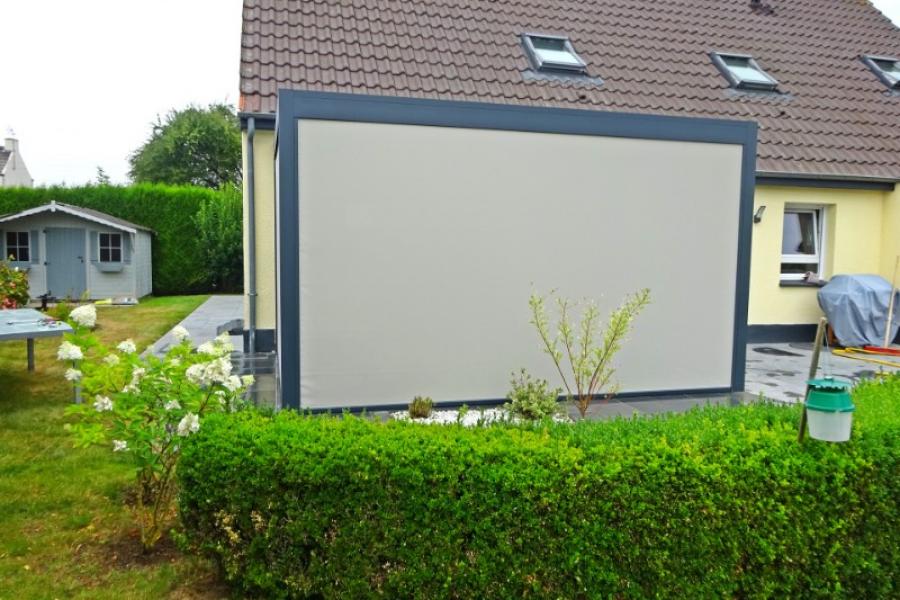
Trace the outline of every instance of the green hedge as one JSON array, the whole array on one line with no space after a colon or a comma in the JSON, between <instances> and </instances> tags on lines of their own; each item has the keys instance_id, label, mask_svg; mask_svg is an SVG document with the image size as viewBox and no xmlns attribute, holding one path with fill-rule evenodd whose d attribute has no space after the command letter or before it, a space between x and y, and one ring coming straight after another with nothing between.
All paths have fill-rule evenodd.
<instances>
[{"instance_id":1,"label":"green hedge","mask_svg":"<svg viewBox=\"0 0 900 600\"><path fill-rule=\"evenodd\" d=\"M189 294L216 291L241 291L240 279L216 290L210 284L216 280L217 274L209 272L209 258L198 233L195 217L205 203L240 203L240 190L218 191L200 187L153 184L138 184L130 186L100 186L23 188L0 188L0 214L13 213L55 200L63 203L90 208L145 226L155 231L152 247L153 277L153 293L157 295L174 294ZM234 252L241 254L238 247Z\"/></svg>"},{"instance_id":2,"label":"green hedge","mask_svg":"<svg viewBox=\"0 0 900 600\"><path fill-rule=\"evenodd\" d=\"M522 428L498 426L478 429L377 422L351 417L307 417L285 412L271 418L252 413L212 416L186 445L180 467L180 510L188 542L217 560L239 593L268 597L385 598L892 598L900 597L900 416L900 378L884 383L871 383L858 388L853 440L845 444L795 441L799 410L768 405L704 409L681 415L614 422Z\"/></svg>"}]
</instances>

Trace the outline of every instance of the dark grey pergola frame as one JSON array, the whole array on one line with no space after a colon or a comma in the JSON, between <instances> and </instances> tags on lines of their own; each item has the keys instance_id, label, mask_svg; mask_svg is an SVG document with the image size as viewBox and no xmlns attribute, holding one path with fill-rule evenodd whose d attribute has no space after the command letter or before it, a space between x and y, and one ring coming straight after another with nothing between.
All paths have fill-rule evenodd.
<instances>
[{"instance_id":1,"label":"dark grey pergola frame","mask_svg":"<svg viewBox=\"0 0 900 600\"><path fill-rule=\"evenodd\" d=\"M278 355L277 370L282 407L301 409L300 368L299 154L298 121L304 119L447 127L729 144L742 146L741 176L732 363L730 387L692 390L664 390L634 394L642 396L682 394L687 395L739 392L744 391L750 270L750 251L756 159L757 125L755 121L746 121L676 117L581 110L303 91L282 89L278 93L275 163L276 197L276 340ZM471 405L499 403L502 399L465 400ZM369 411L395 408L400 405L364 407Z\"/></svg>"}]
</instances>

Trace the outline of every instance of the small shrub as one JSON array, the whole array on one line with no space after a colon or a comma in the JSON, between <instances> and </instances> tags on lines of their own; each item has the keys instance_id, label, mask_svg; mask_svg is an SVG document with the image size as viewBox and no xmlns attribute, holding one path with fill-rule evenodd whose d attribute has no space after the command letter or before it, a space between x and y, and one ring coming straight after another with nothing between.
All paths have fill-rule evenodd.
<instances>
[{"instance_id":1,"label":"small shrub","mask_svg":"<svg viewBox=\"0 0 900 600\"><path fill-rule=\"evenodd\" d=\"M433 400L429 397L416 396L410 404L408 408L409 416L413 419L422 419L427 418L431 415L433 408Z\"/></svg>"},{"instance_id":2,"label":"small shrub","mask_svg":"<svg viewBox=\"0 0 900 600\"><path fill-rule=\"evenodd\" d=\"M29 285L27 273L11 266L7 261L0 261L0 309L12 309L25 306L29 300Z\"/></svg>"},{"instance_id":3,"label":"small shrub","mask_svg":"<svg viewBox=\"0 0 900 600\"><path fill-rule=\"evenodd\" d=\"M533 293L529 300L532 316L531 322L536 328L546 353L550 355L566 389L569 399L573 399L583 419L594 396L604 393L608 397L614 394L617 388L613 380L615 372L612 362L630 331L634 319L650 302L650 290L645 288L627 297L621 306L612 311L605 329L601 331L599 309L594 301L587 301L578 321L572 315L578 308L578 302L557 297L558 320L553 328L546 313L545 298Z\"/></svg>"},{"instance_id":4,"label":"small shrub","mask_svg":"<svg viewBox=\"0 0 900 600\"><path fill-rule=\"evenodd\" d=\"M517 374L513 372L511 382L511 390L508 396L509 402L504 406L512 415L527 420L541 420L552 417L560 411L560 406L558 399L562 392L562 388L550 389L548 381L541 379L534 379L524 368Z\"/></svg>"}]
</instances>

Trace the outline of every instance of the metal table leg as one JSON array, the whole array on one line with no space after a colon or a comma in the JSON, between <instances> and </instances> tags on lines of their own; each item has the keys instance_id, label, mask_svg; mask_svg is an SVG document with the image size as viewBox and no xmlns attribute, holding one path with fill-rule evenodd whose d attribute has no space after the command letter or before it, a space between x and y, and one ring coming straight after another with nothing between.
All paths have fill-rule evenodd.
<instances>
[{"instance_id":1,"label":"metal table leg","mask_svg":"<svg viewBox=\"0 0 900 600\"><path fill-rule=\"evenodd\" d=\"M35 372L34 346L34 338L26 338L27 352L27 364L29 372Z\"/></svg>"}]
</instances>

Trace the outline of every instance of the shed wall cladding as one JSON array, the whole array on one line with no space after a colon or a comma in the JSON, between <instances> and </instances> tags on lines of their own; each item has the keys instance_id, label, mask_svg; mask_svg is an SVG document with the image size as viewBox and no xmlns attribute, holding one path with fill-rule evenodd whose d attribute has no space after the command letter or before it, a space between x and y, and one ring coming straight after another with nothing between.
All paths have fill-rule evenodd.
<instances>
[{"instance_id":1,"label":"shed wall cladding","mask_svg":"<svg viewBox=\"0 0 900 600\"><path fill-rule=\"evenodd\" d=\"M560 382L529 320L528 298L532 290L598 299L604 315L629 293L649 286L653 303L636 321L635 330L616 361L622 392L731 388L742 184L742 145L419 125L298 119L300 299L300 397L304 408L403 404L419 393L441 401L469 401L504 398L512 371L523 367L555 384Z\"/></svg>"},{"instance_id":2,"label":"shed wall cladding","mask_svg":"<svg viewBox=\"0 0 900 600\"><path fill-rule=\"evenodd\" d=\"M87 264L85 283L90 298L99 299L113 296L134 295L136 289L135 276L134 249L130 234L70 215L59 213L52 214L44 213L1 224L2 231L21 231L38 232L39 261L29 264L29 294L35 298L47 292L47 268L44 264L47 256L46 238L45 229L51 228L85 229L85 247L82 254L87 262L96 260L96 234L102 232L121 233L123 240L123 260L121 272L102 272L93 264ZM146 253L149 257L149 233L138 232L139 243L147 243ZM146 242L140 242L141 237L146 238ZM146 277L149 282L150 275L148 270ZM149 286L146 291L143 295L150 293Z\"/></svg>"}]
</instances>

